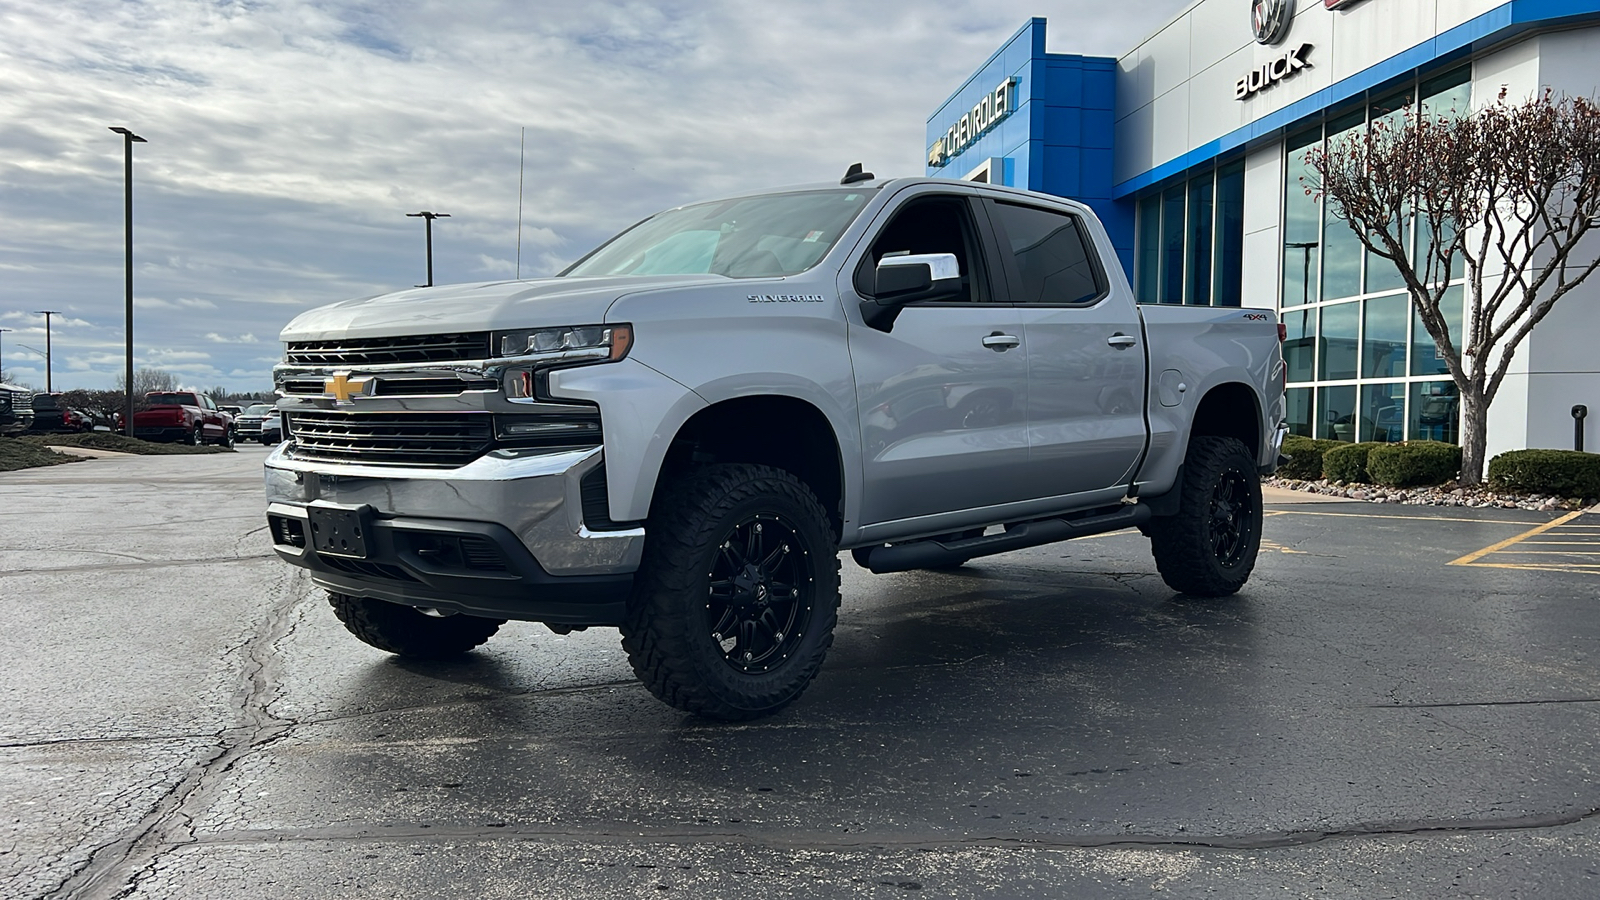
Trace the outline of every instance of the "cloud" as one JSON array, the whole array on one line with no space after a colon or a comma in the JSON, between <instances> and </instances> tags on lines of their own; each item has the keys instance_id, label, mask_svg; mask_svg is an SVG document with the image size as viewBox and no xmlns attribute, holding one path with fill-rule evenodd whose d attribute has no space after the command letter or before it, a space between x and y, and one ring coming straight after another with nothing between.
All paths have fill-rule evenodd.
<instances>
[{"instance_id":1,"label":"cloud","mask_svg":"<svg viewBox=\"0 0 1600 900\"><path fill-rule=\"evenodd\" d=\"M219 334L215 332L209 332L203 337L208 341L215 343L233 344L242 343L257 343L258 339L252 334L248 333L236 336L227 336Z\"/></svg>"},{"instance_id":2,"label":"cloud","mask_svg":"<svg viewBox=\"0 0 1600 900\"><path fill-rule=\"evenodd\" d=\"M0 63L0 187L7 209L0 221L1 318L48 307L71 313L54 352L91 363L72 386L105 387L120 373L124 308L123 143L105 127L126 125L149 140L134 146L135 357L143 365L166 349L217 347L214 335L255 335L269 341L299 310L410 286L425 278L423 228L403 214L428 209L452 214L434 223L434 272L439 283L500 277L518 271L519 185L522 276L552 274L617 230L657 210L735 191L836 178L857 159L881 175L922 172L925 117L1032 14L1038 0L955 0L941 5L887 0L870 5L834 0L789 4L704 0L544 0L538 3L423 1L400 4L328 0L142 0L55 0L6 6L6 49ZM1126 51L1189 0L1064 1L1053 5L1052 50L1114 55ZM266 389L271 373L243 362L212 373L232 389Z\"/></svg>"}]
</instances>

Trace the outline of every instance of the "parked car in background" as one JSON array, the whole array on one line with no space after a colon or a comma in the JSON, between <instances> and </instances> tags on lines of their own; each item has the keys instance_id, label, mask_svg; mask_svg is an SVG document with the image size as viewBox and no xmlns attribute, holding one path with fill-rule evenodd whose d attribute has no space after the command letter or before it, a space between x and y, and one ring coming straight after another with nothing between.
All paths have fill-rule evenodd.
<instances>
[{"instance_id":1,"label":"parked car in background","mask_svg":"<svg viewBox=\"0 0 1600 900\"><path fill-rule=\"evenodd\" d=\"M183 442L195 445L210 443L232 448L235 438L235 423L231 414L221 411L208 395L190 391L162 391L145 394L146 408L134 412L132 436L146 440L170 442Z\"/></svg>"},{"instance_id":2,"label":"parked car in background","mask_svg":"<svg viewBox=\"0 0 1600 900\"><path fill-rule=\"evenodd\" d=\"M26 431L31 427L33 419L33 393L25 388L0 382L0 435L15 435Z\"/></svg>"},{"instance_id":3,"label":"parked car in background","mask_svg":"<svg viewBox=\"0 0 1600 900\"><path fill-rule=\"evenodd\" d=\"M79 410L69 408L61 403L61 394L40 393L33 396L32 406L34 415L30 430L36 432L78 432L92 430L92 421L88 415Z\"/></svg>"},{"instance_id":4,"label":"parked car in background","mask_svg":"<svg viewBox=\"0 0 1600 900\"><path fill-rule=\"evenodd\" d=\"M238 439L247 440L264 440L262 433L262 427L265 420L278 418L278 414L274 405L269 403L258 403L248 407L236 416L236 431Z\"/></svg>"}]
</instances>

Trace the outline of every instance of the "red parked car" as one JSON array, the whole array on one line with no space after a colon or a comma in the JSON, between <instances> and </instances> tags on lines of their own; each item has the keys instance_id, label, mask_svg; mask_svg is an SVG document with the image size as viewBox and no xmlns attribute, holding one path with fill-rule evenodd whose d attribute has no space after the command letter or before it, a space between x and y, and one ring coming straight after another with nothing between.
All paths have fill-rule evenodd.
<instances>
[{"instance_id":1,"label":"red parked car","mask_svg":"<svg viewBox=\"0 0 1600 900\"><path fill-rule=\"evenodd\" d=\"M232 416L220 410L208 395L190 391L149 392L145 397L146 408L136 411L133 416L132 436L146 440L170 442L176 441L197 445L211 443L230 448L234 446L235 424Z\"/></svg>"}]
</instances>

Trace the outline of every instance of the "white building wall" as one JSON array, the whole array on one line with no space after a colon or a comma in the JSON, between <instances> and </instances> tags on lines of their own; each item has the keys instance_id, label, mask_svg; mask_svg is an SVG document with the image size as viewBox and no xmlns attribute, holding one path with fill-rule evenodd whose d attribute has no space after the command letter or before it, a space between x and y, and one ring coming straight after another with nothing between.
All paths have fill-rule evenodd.
<instances>
[{"instance_id":1,"label":"white building wall","mask_svg":"<svg viewBox=\"0 0 1600 900\"><path fill-rule=\"evenodd\" d=\"M1245 163L1242 269L1243 273L1242 306L1273 309L1277 308L1282 253L1281 222L1283 171L1283 151L1281 143L1277 142L1250 152Z\"/></svg>"},{"instance_id":2,"label":"white building wall","mask_svg":"<svg viewBox=\"0 0 1600 900\"><path fill-rule=\"evenodd\" d=\"M1321 0L1297 0L1295 20L1284 43L1276 46L1257 45L1250 30L1250 4L1244 0L1200 0L1119 60L1115 179L1124 181L1182 155L1504 4L1508 0L1371 0L1337 11L1328 11ZM1234 84L1242 77L1302 43L1312 43L1311 67L1243 101L1234 98Z\"/></svg>"}]
</instances>

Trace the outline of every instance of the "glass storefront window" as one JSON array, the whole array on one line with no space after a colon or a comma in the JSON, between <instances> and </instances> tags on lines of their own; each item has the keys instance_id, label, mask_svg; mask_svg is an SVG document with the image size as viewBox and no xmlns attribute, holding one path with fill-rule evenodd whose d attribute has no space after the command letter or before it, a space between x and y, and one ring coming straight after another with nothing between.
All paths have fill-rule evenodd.
<instances>
[{"instance_id":1,"label":"glass storefront window","mask_svg":"<svg viewBox=\"0 0 1600 900\"><path fill-rule=\"evenodd\" d=\"M1362 348L1362 376L1368 378L1402 377L1406 374L1407 327L1408 296L1403 294L1365 300L1365 317Z\"/></svg>"},{"instance_id":2,"label":"glass storefront window","mask_svg":"<svg viewBox=\"0 0 1600 900\"><path fill-rule=\"evenodd\" d=\"M1138 303L1156 303L1159 293L1161 250L1160 237L1161 215L1161 198L1158 193L1140 199L1138 210L1138 244L1136 274Z\"/></svg>"},{"instance_id":3,"label":"glass storefront window","mask_svg":"<svg viewBox=\"0 0 1600 900\"><path fill-rule=\"evenodd\" d=\"M1242 301L1243 254L1244 161L1240 160L1220 168L1216 173L1215 283L1212 299L1213 305L1221 307L1239 307Z\"/></svg>"},{"instance_id":4,"label":"glass storefront window","mask_svg":"<svg viewBox=\"0 0 1600 900\"><path fill-rule=\"evenodd\" d=\"M1396 442L1404 440L1406 385L1400 382L1364 385L1361 389L1361 409L1359 439L1363 441Z\"/></svg>"},{"instance_id":5,"label":"glass storefront window","mask_svg":"<svg viewBox=\"0 0 1600 900\"><path fill-rule=\"evenodd\" d=\"M1352 302L1323 307L1321 311L1320 348L1318 371L1319 380L1355 379L1358 373L1357 362L1359 315L1359 304Z\"/></svg>"},{"instance_id":6,"label":"glass storefront window","mask_svg":"<svg viewBox=\"0 0 1600 900\"><path fill-rule=\"evenodd\" d=\"M1186 245L1188 280L1185 302L1191 305L1210 305L1212 264L1213 220L1213 184L1210 177L1202 177L1189 181Z\"/></svg>"},{"instance_id":7,"label":"glass storefront window","mask_svg":"<svg viewBox=\"0 0 1600 900\"><path fill-rule=\"evenodd\" d=\"M1422 114L1452 117L1464 115L1471 111L1471 66L1468 64L1424 81L1420 88Z\"/></svg>"},{"instance_id":8,"label":"glass storefront window","mask_svg":"<svg viewBox=\"0 0 1600 900\"><path fill-rule=\"evenodd\" d=\"M1409 440L1432 440L1459 444L1459 398L1457 389L1453 381L1415 383L1411 385L1409 431Z\"/></svg>"},{"instance_id":9,"label":"glass storefront window","mask_svg":"<svg viewBox=\"0 0 1600 900\"><path fill-rule=\"evenodd\" d=\"M1360 240L1348 223L1334 215L1335 204L1327 203L1323 212L1322 296L1331 299L1354 296L1362 292L1361 264L1365 252ZM1360 139L1360 132L1365 124L1365 109L1351 113L1329 122L1327 142L1331 148L1344 142Z\"/></svg>"},{"instance_id":10,"label":"glass storefront window","mask_svg":"<svg viewBox=\"0 0 1600 900\"><path fill-rule=\"evenodd\" d=\"M1412 344L1410 372L1414 375L1435 375L1448 374L1448 367L1432 336L1428 332L1419 314L1412 309ZM1459 353L1464 337L1464 287L1456 286L1447 290L1441 303L1441 310L1449 327L1451 340Z\"/></svg>"},{"instance_id":11,"label":"glass storefront window","mask_svg":"<svg viewBox=\"0 0 1600 900\"><path fill-rule=\"evenodd\" d=\"M1415 93L1408 89L1375 102L1369 108L1370 122L1369 128L1384 130L1393 135L1405 128L1415 111ZM1365 292L1370 293L1403 289L1405 284L1394 261L1368 251L1365 262ZM1399 213L1397 226L1402 237L1402 243L1409 253L1411 249L1411 206L1407 204Z\"/></svg>"},{"instance_id":12,"label":"glass storefront window","mask_svg":"<svg viewBox=\"0 0 1600 900\"><path fill-rule=\"evenodd\" d=\"M1314 308L1284 312L1282 320L1286 327L1286 336L1282 346L1282 351L1287 370L1287 381L1293 383L1314 381L1315 370L1316 328L1317 312Z\"/></svg>"},{"instance_id":13,"label":"glass storefront window","mask_svg":"<svg viewBox=\"0 0 1600 900\"><path fill-rule=\"evenodd\" d=\"M1320 388L1317 392L1317 438L1352 442L1356 441L1356 386L1350 385Z\"/></svg>"},{"instance_id":14,"label":"glass storefront window","mask_svg":"<svg viewBox=\"0 0 1600 900\"><path fill-rule=\"evenodd\" d=\"M1286 391L1286 421L1291 434L1312 437L1312 388L1291 388Z\"/></svg>"},{"instance_id":15,"label":"glass storefront window","mask_svg":"<svg viewBox=\"0 0 1600 900\"><path fill-rule=\"evenodd\" d=\"M1304 179L1308 177L1307 152L1320 144L1321 132L1319 127L1292 137L1287 144L1286 177L1284 189L1284 231L1282 305L1286 307L1313 302L1321 298L1316 286L1318 282L1320 238L1320 203L1308 194Z\"/></svg>"},{"instance_id":16,"label":"glass storefront window","mask_svg":"<svg viewBox=\"0 0 1600 900\"><path fill-rule=\"evenodd\" d=\"M1157 302L1169 304L1178 304L1183 302L1184 265L1185 187L1181 184L1168 188L1162 195L1162 265L1161 286Z\"/></svg>"}]
</instances>

